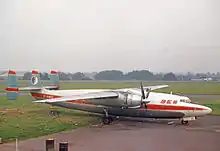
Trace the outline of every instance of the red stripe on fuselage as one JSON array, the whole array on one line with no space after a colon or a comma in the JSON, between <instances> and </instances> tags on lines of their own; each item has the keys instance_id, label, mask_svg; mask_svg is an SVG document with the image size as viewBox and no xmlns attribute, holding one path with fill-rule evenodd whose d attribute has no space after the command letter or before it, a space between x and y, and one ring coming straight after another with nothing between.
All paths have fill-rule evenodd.
<instances>
[{"instance_id":1,"label":"red stripe on fuselage","mask_svg":"<svg viewBox=\"0 0 220 151\"><path fill-rule=\"evenodd\" d=\"M31 92L31 94L34 98L47 99L58 98L62 97L60 96L53 95L40 93Z\"/></svg>"},{"instance_id":2,"label":"red stripe on fuselage","mask_svg":"<svg viewBox=\"0 0 220 151\"><path fill-rule=\"evenodd\" d=\"M177 111L184 110L205 110L202 108L195 107L181 106L167 105L152 104L147 104L147 109L152 110L179 110Z\"/></svg>"},{"instance_id":3,"label":"red stripe on fuselage","mask_svg":"<svg viewBox=\"0 0 220 151\"><path fill-rule=\"evenodd\" d=\"M31 92L31 94L34 98L39 99L49 99L56 98L60 98L61 96L52 95L48 94L39 93ZM95 104L89 104L88 101L89 100L72 100L68 101L65 102L67 102L79 104L83 104L93 105Z\"/></svg>"}]
</instances>

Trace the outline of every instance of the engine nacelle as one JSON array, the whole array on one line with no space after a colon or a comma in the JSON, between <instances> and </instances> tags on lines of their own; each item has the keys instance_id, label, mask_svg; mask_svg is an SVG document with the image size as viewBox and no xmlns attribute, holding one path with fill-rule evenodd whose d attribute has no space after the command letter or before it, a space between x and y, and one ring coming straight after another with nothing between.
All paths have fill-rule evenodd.
<instances>
[{"instance_id":1,"label":"engine nacelle","mask_svg":"<svg viewBox=\"0 0 220 151\"><path fill-rule=\"evenodd\" d=\"M120 103L121 107L125 107L130 108L137 107L141 105L141 100L142 100L141 96L129 93L124 93L126 94L119 94L119 96L118 100Z\"/></svg>"},{"instance_id":2,"label":"engine nacelle","mask_svg":"<svg viewBox=\"0 0 220 151\"><path fill-rule=\"evenodd\" d=\"M120 108L135 108L140 106L141 104L142 97L138 95L130 93L120 92L119 94L118 92L118 97L114 98L116 97L105 99L95 99L89 100L89 103L93 104L106 106Z\"/></svg>"}]
</instances>

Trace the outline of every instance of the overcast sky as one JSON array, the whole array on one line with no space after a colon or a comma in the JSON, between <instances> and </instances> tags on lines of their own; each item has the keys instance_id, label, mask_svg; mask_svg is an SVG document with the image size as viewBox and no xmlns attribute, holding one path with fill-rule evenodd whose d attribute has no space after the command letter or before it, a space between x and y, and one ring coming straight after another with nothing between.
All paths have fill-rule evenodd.
<instances>
[{"instance_id":1,"label":"overcast sky","mask_svg":"<svg viewBox=\"0 0 220 151\"><path fill-rule=\"evenodd\" d=\"M75 72L76 71L98 71L108 69L118 69L126 72L135 69L148 69L154 72L185 72L189 71L198 72L213 72L220 71L220 0L156 0L152 1L148 0L18 0L0 0L0 40L1 60L0 69L30 70L35 68L41 71L46 71L52 69Z\"/></svg>"}]
</instances>

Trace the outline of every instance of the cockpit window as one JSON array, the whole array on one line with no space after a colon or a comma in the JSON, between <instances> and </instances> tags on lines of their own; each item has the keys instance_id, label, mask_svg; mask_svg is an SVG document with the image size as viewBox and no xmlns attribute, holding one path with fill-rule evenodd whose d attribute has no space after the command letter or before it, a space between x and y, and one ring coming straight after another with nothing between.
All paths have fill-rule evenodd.
<instances>
[{"instance_id":1,"label":"cockpit window","mask_svg":"<svg viewBox=\"0 0 220 151\"><path fill-rule=\"evenodd\" d=\"M188 102L184 99L181 99L180 102Z\"/></svg>"}]
</instances>

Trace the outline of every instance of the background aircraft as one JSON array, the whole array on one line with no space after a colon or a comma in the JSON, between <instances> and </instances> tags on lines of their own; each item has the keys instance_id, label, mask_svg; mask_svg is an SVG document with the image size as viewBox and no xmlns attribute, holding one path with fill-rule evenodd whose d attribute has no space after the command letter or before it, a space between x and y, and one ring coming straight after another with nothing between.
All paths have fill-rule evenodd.
<instances>
[{"instance_id":1,"label":"background aircraft","mask_svg":"<svg viewBox=\"0 0 220 151\"><path fill-rule=\"evenodd\" d=\"M25 87L19 88L16 76L16 72L10 70L8 73L8 81L7 96L9 100L16 100L19 91L28 91L35 100L38 100L33 102L45 103L66 108L85 111L95 113L103 114L103 124L110 124L113 120L113 116L118 116L137 117L144 118L173 119L177 119L181 120L182 124L187 124L191 120L195 120L198 116L203 116L213 111L212 109L201 105L190 103L190 101L187 97L170 94L152 92L150 91L162 88L169 86L167 85L163 85L143 87L142 82L140 88L107 89L87 89L65 90L59 90L59 77L56 71L51 71L49 75L53 85L47 86L42 86L41 83L39 72L34 70L32 72L31 82L29 87Z\"/></svg>"}]
</instances>

